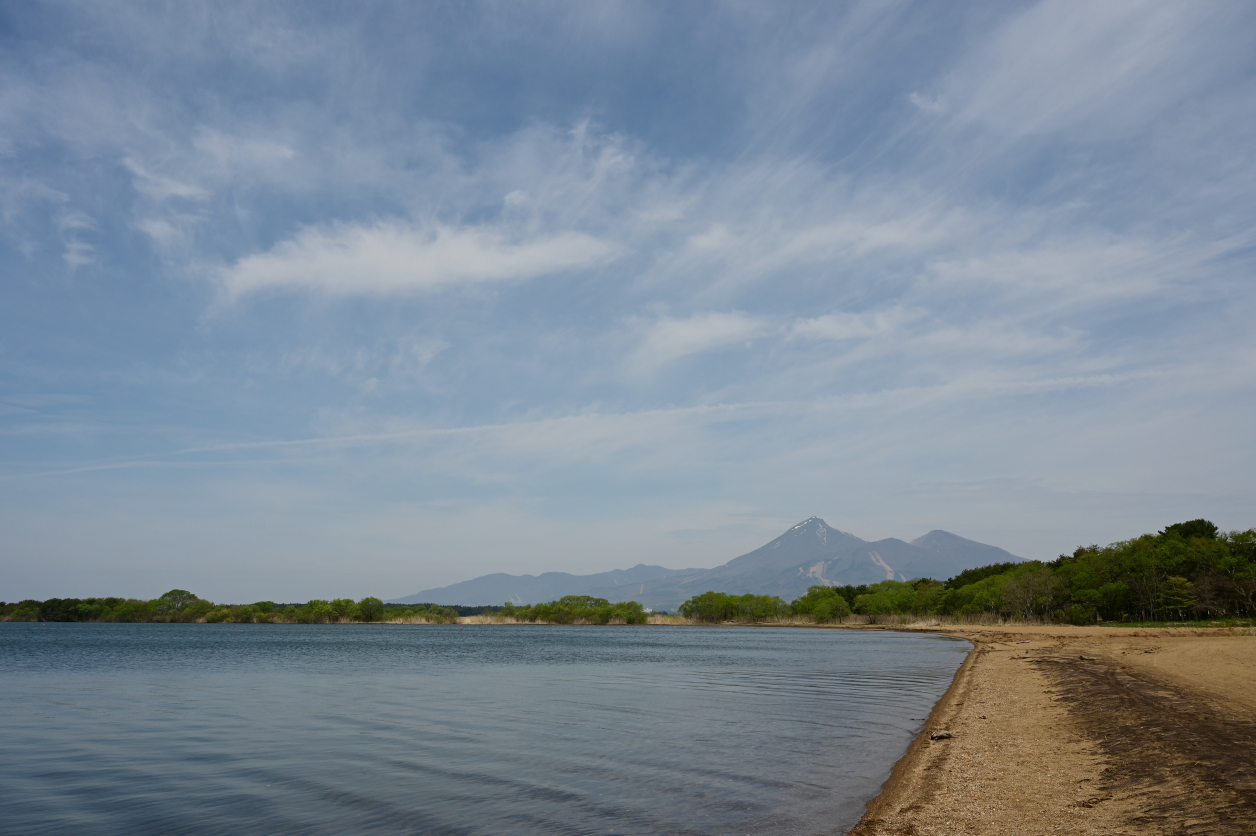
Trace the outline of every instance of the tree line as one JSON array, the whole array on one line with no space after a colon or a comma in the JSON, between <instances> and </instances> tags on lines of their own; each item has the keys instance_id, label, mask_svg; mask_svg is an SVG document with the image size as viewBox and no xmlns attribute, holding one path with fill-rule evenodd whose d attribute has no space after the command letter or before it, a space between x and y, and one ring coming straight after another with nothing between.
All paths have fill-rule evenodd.
<instances>
[{"instance_id":1,"label":"tree line","mask_svg":"<svg viewBox=\"0 0 1256 836\"><path fill-rule=\"evenodd\" d=\"M501 617L532 623L541 622L553 624L646 624L649 617L640 603L633 601L611 603L607 599L584 595L569 595L554 601L529 605L516 605L507 601L498 612Z\"/></svg>"},{"instance_id":2,"label":"tree line","mask_svg":"<svg viewBox=\"0 0 1256 836\"><path fill-rule=\"evenodd\" d=\"M16 603L0 603L0 621L170 623L242 623L317 624L392 621L439 623L456 623L461 616L488 614L517 621L559 624L645 624L649 618L641 604L632 601L612 603L605 599L582 595L567 596L556 601L520 606L508 601L504 606L445 606L431 603L411 605L385 604L379 598L368 597L356 602L350 599L312 600L300 605L263 601L242 605L221 605L202 599L187 590L174 589L153 600L110 598L27 600Z\"/></svg>"},{"instance_id":3,"label":"tree line","mask_svg":"<svg viewBox=\"0 0 1256 836\"><path fill-rule=\"evenodd\" d=\"M374 622L399 620L438 623L454 623L460 615L476 614L496 609L483 607L450 607L433 604L405 605L385 604L377 597L366 597L358 601L350 599L311 600L303 604L279 604L263 601L242 605L215 604L186 590L174 589L155 599L145 600L110 597L105 598L29 600L13 603L0 602L0 621L165 623L274 623L289 624Z\"/></svg>"},{"instance_id":4,"label":"tree line","mask_svg":"<svg viewBox=\"0 0 1256 836\"><path fill-rule=\"evenodd\" d=\"M888 580L870 585L816 586L789 604L776 596L727 594L709 591L681 604L680 615L703 623L776 621L801 618L827 624L858 613L871 621L890 615L986 616L1078 624L1256 617L1256 529L1224 533L1208 520L1197 519L1106 546L1083 546L1050 562L1001 563L970 569L944 581L925 578L902 582ZM645 624L650 617L641 604L575 595L544 603L495 607L384 604L379 598L312 600L300 605L262 601L244 605L215 604L179 588L151 600L108 598L29 600L0 604L0 621L280 623L332 623L398 621L454 623L460 616L490 614L517 621L563 624Z\"/></svg>"},{"instance_id":5,"label":"tree line","mask_svg":"<svg viewBox=\"0 0 1256 836\"><path fill-rule=\"evenodd\" d=\"M788 604L776 597L708 592L685 601L680 614L704 622L780 620L804 615L821 624L860 614L874 621L882 616L905 614L961 617L982 615L1083 625L1101 621L1122 622L1249 618L1256 617L1256 529L1223 533L1208 520L1197 519L1104 547L1083 546L1050 562L1003 563L967 570L944 582L928 578L899 582L889 580L870 585L812 586L806 594Z\"/></svg>"}]
</instances>

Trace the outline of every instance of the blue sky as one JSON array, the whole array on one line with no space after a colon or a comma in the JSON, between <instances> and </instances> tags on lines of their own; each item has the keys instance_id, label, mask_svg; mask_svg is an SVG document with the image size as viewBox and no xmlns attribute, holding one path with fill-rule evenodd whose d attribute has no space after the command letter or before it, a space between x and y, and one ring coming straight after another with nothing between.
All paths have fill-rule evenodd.
<instances>
[{"instance_id":1,"label":"blue sky","mask_svg":"<svg viewBox=\"0 0 1256 836\"><path fill-rule=\"evenodd\" d=\"M219 601L404 594L490 572L597 571L645 562L678 567L722 564L812 514L869 540L944 529L1038 559L1204 515L1227 529L1255 525L1256 305L1256 7L1243 3L275 3L64 3L6 4L0 15L0 599L99 594L151 596L178 585Z\"/></svg>"}]
</instances>

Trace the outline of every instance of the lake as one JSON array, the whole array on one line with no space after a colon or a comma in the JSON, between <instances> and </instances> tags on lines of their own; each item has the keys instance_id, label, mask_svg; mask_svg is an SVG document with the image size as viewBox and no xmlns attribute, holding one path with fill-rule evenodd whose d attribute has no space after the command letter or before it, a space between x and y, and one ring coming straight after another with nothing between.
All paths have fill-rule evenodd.
<instances>
[{"instance_id":1,"label":"lake","mask_svg":"<svg viewBox=\"0 0 1256 836\"><path fill-rule=\"evenodd\" d=\"M0 820L10 833L121 833L740 834L841 834L853 827L946 688L971 645L962 640L915 634L776 628L338 625L0 624Z\"/></svg>"}]
</instances>

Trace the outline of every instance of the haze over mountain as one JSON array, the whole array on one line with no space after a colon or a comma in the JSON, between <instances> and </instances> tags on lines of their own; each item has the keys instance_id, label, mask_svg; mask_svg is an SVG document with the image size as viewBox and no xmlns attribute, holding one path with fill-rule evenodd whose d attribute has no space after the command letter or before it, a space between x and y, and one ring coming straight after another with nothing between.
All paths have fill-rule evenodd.
<instances>
[{"instance_id":1,"label":"haze over mountain","mask_svg":"<svg viewBox=\"0 0 1256 836\"><path fill-rule=\"evenodd\" d=\"M674 570L658 566L639 564L627 570L616 570L586 575L575 575L563 572L549 572L538 575L512 575L504 573L494 573L444 587L422 591L389 603L435 603L474 606L493 604L497 605L509 601L520 604L554 600L567 595L589 594L591 589L601 590L599 597L612 598L617 601L632 599L620 593L644 584L676 575L685 575L705 571L701 569Z\"/></svg>"},{"instance_id":2,"label":"haze over mountain","mask_svg":"<svg viewBox=\"0 0 1256 836\"><path fill-rule=\"evenodd\" d=\"M937 529L909 543L894 537L871 542L832 527L817 517L808 518L759 548L714 568L675 570L641 564L632 568L582 576L559 572L518 576L498 573L396 599L403 603L431 602L444 604L477 605L499 604L507 600L519 603L534 603L573 594L589 594L616 601L635 600L652 609L673 611L689 597L711 590L737 594L769 594L792 600L813 585L835 586L929 577L943 580L972 567L1023 559L1002 549L973 541Z\"/></svg>"}]
</instances>

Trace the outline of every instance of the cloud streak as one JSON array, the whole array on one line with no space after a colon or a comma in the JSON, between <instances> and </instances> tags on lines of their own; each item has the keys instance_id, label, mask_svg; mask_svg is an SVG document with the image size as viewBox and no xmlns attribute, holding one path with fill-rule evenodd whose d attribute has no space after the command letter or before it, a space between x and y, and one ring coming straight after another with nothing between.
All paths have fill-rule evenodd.
<instances>
[{"instance_id":1,"label":"cloud streak","mask_svg":"<svg viewBox=\"0 0 1256 836\"><path fill-rule=\"evenodd\" d=\"M765 333L768 327L765 320L734 311L701 313L683 319L667 317L660 318L647 327L638 347L631 358L631 367L640 372L649 372L686 357L739 344Z\"/></svg>"},{"instance_id":2,"label":"cloud streak","mask_svg":"<svg viewBox=\"0 0 1256 836\"><path fill-rule=\"evenodd\" d=\"M340 295L430 291L454 285L515 281L602 263L616 256L618 246L576 231L512 241L500 230L489 227L416 226L389 220L368 226L348 225L305 230L263 253L246 256L221 272L221 280L232 298L265 290L308 290Z\"/></svg>"},{"instance_id":3,"label":"cloud streak","mask_svg":"<svg viewBox=\"0 0 1256 836\"><path fill-rule=\"evenodd\" d=\"M789 335L808 339L839 340L865 339L893 332L924 315L923 310L908 310L896 307L888 310L857 314L838 312L808 319L801 319L795 322Z\"/></svg>"}]
</instances>

